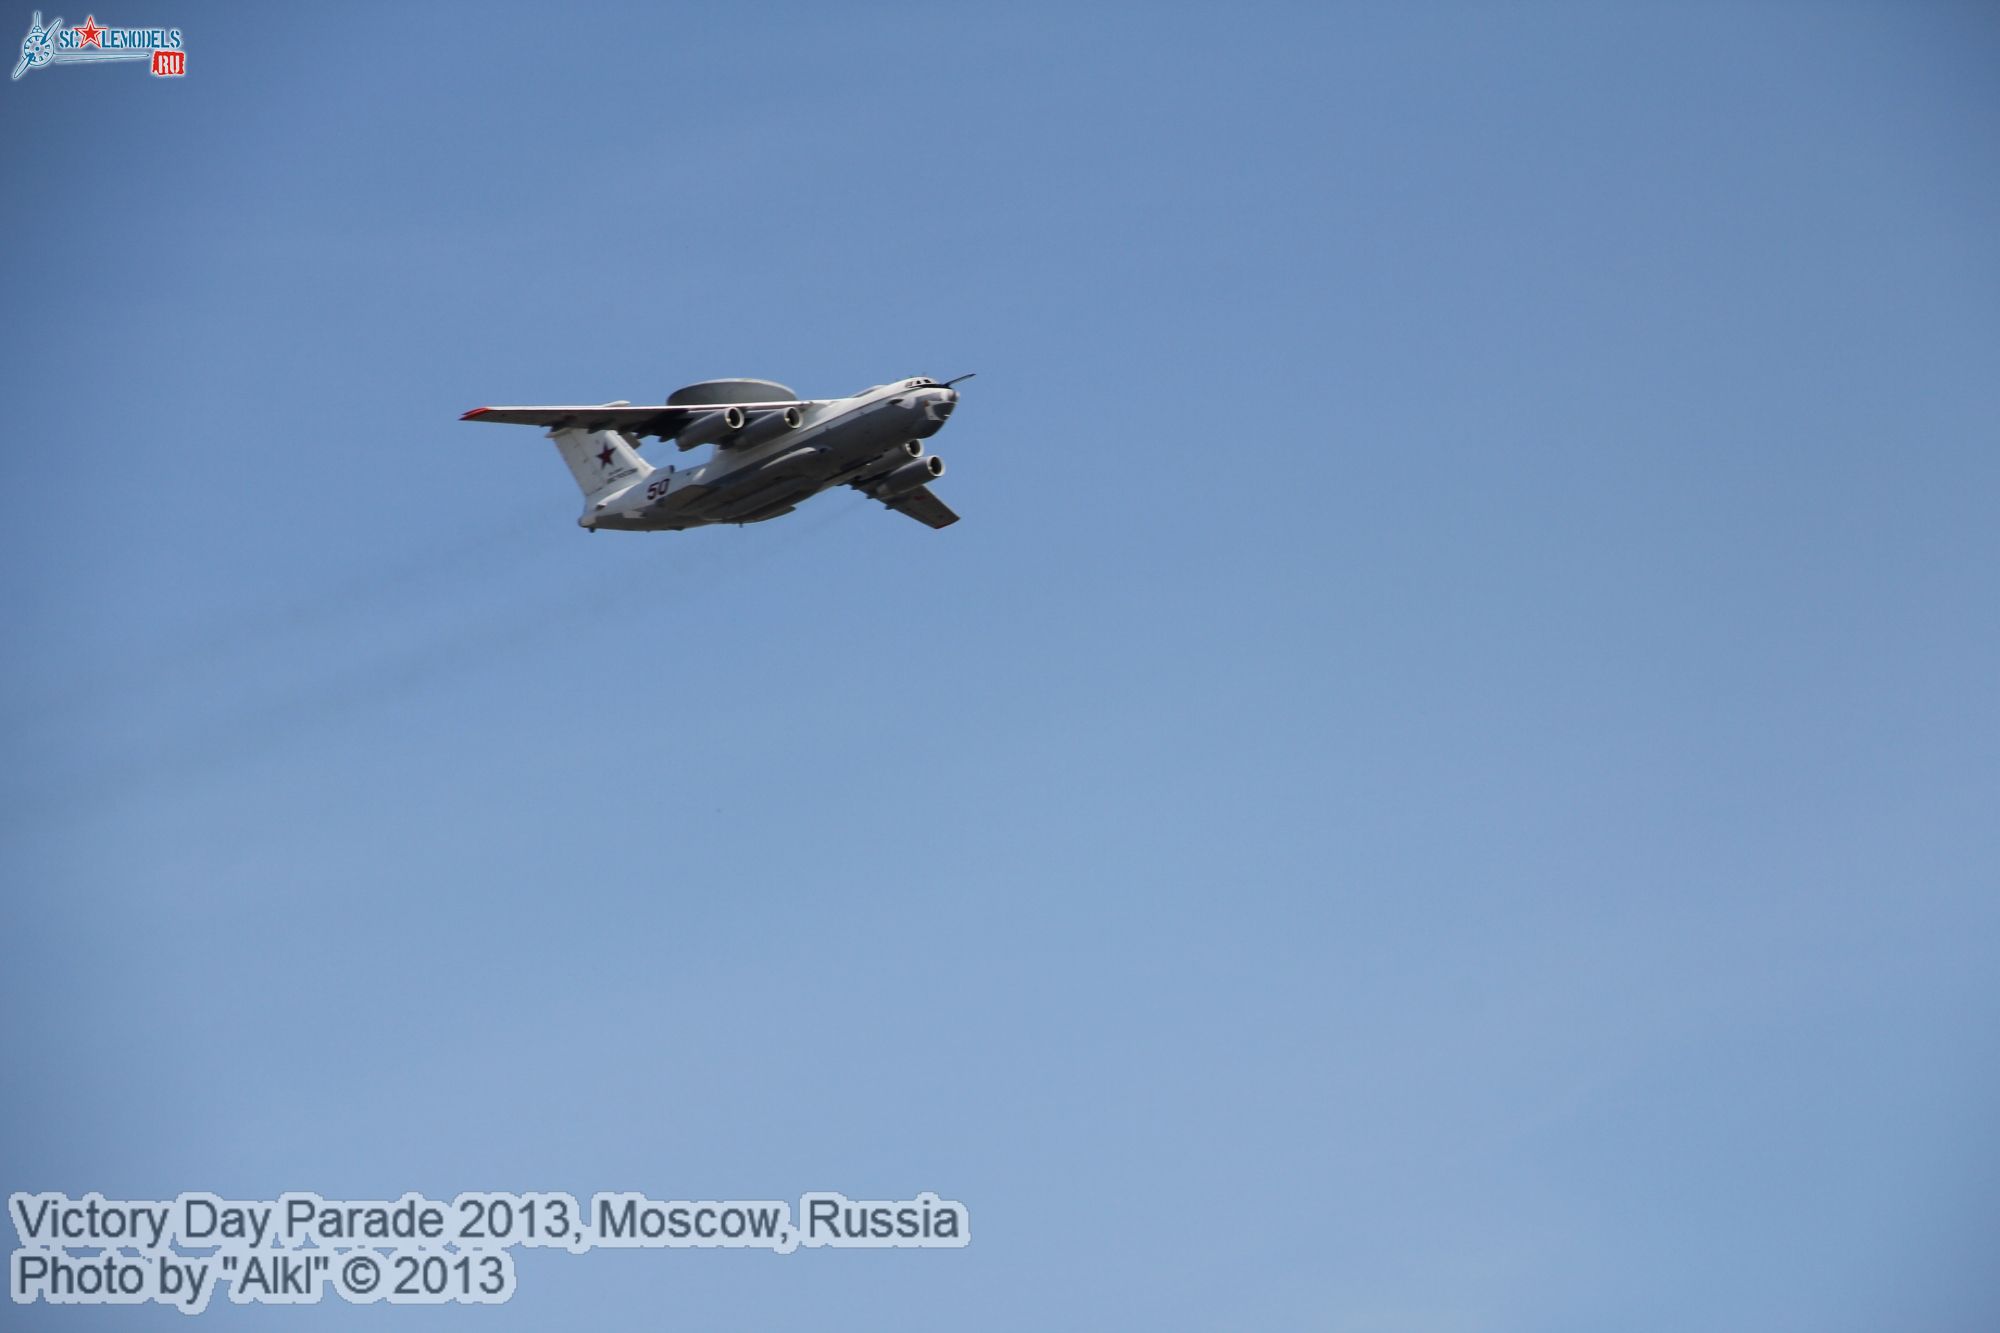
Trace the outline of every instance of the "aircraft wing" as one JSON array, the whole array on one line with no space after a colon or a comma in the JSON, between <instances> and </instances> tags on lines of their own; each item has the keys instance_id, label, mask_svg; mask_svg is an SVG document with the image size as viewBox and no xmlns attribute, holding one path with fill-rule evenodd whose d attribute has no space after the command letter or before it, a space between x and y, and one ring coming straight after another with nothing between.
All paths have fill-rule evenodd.
<instances>
[{"instance_id":1,"label":"aircraft wing","mask_svg":"<svg viewBox=\"0 0 2000 1333\"><path fill-rule=\"evenodd\" d=\"M628 432L636 436L669 438L693 418L733 406L748 412L811 407L812 400L788 400L784 401L678 406L654 405L577 405L480 407L467 412L459 419L469 421L542 426L549 429L574 428Z\"/></svg>"},{"instance_id":2,"label":"aircraft wing","mask_svg":"<svg viewBox=\"0 0 2000 1333\"><path fill-rule=\"evenodd\" d=\"M905 514L934 529L941 529L959 521L959 516L925 487L920 487L906 495L883 502L890 508Z\"/></svg>"}]
</instances>

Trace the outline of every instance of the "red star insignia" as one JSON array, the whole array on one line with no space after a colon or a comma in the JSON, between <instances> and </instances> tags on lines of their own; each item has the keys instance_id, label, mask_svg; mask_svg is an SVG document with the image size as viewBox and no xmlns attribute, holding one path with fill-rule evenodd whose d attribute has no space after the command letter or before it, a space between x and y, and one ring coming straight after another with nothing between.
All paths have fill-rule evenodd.
<instances>
[{"instance_id":1,"label":"red star insignia","mask_svg":"<svg viewBox=\"0 0 2000 1333\"><path fill-rule=\"evenodd\" d=\"M601 449L597 456L601 466L606 468L610 466L615 454L607 442Z\"/></svg>"},{"instance_id":2,"label":"red star insignia","mask_svg":"<svg viewBox=\"0 0 2000 1333\"><path fill-rule=\"evenodd\" d=\"M87 46L95 46L102 49L100 38L103 29L95 24L94 16L87 16L85 25L75 29L80 37L80 47Z\"/></svg>"}]
</instances>

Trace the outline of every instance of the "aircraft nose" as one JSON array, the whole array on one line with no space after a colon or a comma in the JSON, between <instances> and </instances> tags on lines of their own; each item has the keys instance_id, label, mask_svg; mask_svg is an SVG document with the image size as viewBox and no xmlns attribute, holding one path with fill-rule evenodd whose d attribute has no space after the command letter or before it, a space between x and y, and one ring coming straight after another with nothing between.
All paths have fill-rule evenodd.
<instances>
[{"instance_id":1,"label":"aircraft nose","mask_svg":"<svg viewBox=\"0 0 2000 1333\"><path fill-rule=\"evenodd\" d=\"M926 404L926 415L933 420L942 421L948 418L954 410L958 396L954 390L944 389L934 394Z\"/></svg>"}]
</instances>

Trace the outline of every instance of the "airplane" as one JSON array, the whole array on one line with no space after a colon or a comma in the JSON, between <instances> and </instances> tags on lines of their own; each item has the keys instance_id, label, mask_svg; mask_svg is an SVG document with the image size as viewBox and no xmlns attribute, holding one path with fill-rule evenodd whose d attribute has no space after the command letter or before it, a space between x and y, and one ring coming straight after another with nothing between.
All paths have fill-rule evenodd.
<instances>
[{"instance_id":1,"label":"airplane","mask_svg":"<svg viewBox=\"0 0 2000 1333\"><path fill-rule=\"evenodd\" d=\"M843 483L932 528L945 528L960 517L928 489L944 472L944 462L922 444L943 427L959 400L955 386L971 374L943 382L916 376L838 399L801 400L786 386L760 379L712 379L678 389L661 405L633 405L623 400L602 405L482 407L464 413L460 420L545 426L583 493L585 508L577 523L587 530L673 531L714 524L743 524L777 518L822 491ZM682 452L712 444L708 458L689 467L655 467L637 453L645 438L673 439Z\"/></svg>"}]
</instances>

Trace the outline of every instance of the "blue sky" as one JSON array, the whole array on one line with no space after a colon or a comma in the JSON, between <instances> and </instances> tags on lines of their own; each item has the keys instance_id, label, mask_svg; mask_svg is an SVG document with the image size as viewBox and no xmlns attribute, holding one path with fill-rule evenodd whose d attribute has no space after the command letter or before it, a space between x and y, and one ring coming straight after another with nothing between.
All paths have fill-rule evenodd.
<instances>
[{"instance_id":1,"label":"blue sky","mask_svg":"<svg viewBox=\"0 0 2000 1333\"><path fill-rule=\"evenodd\" d=\"M280 1316L297 1327L410 1326L1525 1329L1992 1328L2000 955L2000 524L2000 20L1991 6L481 7L258 9L190 5L96 16L186 30L185 80L120 68L40 70L3 89L9 432L0 532L7 609L1 1186L140 1198L555 1189L730 1198L944 1194L969 1205L975 1240L964 1252L524 1254L510 1305L366 1315L336 1302ZM761 528L585 537L561 462L535 432L458 424L482 402L646 400L712 375L770 376L813 396L970 369L940 491L966 521L934 533L843 491ZM182 1327L170 1310L37 1309L36 1327Z\"/></svg>"}]
</instances>

